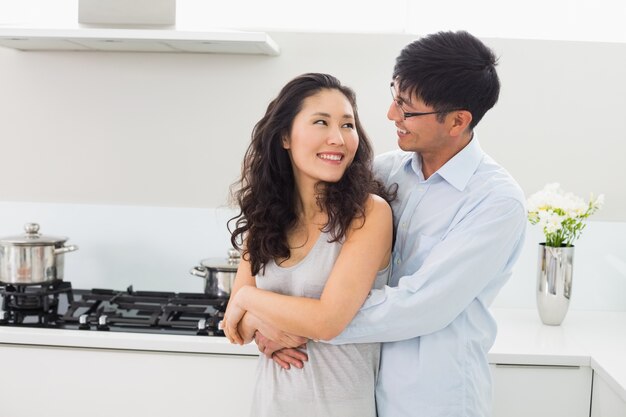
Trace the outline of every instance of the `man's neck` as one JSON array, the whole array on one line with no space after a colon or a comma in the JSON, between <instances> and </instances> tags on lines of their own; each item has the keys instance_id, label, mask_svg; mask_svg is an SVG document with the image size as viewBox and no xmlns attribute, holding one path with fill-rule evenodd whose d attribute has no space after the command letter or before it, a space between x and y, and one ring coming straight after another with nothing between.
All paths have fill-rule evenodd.
<instances>
[{"instance_id":1,"label":"man's neck","mask_svg":"<svg viewBox=\"0 0 626 417\"><path fill-rule=\"evenodd\" d=\"M448 146L437 151L438 152L426 153L421 153L422 171L425 180L427 179L444 165L468 145L473 137L473 133L469 133L458 138Z\"/></svg>"}]
</instances>

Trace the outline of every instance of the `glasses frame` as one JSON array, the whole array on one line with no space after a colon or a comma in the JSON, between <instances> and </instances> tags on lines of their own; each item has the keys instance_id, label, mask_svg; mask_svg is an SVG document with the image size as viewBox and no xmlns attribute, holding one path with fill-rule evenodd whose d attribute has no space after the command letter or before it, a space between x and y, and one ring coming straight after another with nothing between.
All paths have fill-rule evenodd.
<instances>
[{"instance_id":1,"label":"glasses frame","mask_svg":"<svg viewBox=\"0 0 626 417\"><path fill-rule=\"evenodd\" d=\"M399 110L401 110L404 120L408 118L421 116L435 114L442 114L462 110L464 109L459 109L461 108L440 111L424 112L407 112L402 106L399 99L396 91L394 82L390 82L390 90L392 97L394 103Z\"/></svg>"}]
</instances>

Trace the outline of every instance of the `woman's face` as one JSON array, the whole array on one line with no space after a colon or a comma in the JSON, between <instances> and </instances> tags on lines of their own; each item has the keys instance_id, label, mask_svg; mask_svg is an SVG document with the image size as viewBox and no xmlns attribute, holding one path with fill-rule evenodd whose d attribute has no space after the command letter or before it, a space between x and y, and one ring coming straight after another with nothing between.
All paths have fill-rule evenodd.
<instances>
[{"instance_id":1,"label":"woman's face","mask_svg":"<svg viewBox=\"0 0 626 417\"><path fill-rule=\"evenodd\" d=\"M289 137L283 139L283 147L289 151L296 183L303 185L307 182L316 183L320 181L329 182L338 182L352 161L358 148L359 139L357 133L353 109L349 101L340 91L333 89L325 89L303 100L301 111L295 117Z\"/></svg>"}]
</instances>

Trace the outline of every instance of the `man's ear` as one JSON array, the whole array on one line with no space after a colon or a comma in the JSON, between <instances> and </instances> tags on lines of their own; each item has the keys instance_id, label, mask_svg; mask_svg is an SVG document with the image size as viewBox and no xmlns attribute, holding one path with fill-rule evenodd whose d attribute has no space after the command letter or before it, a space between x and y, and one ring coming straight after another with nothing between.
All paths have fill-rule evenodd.
<instances>
[{"instance_id":1,"label":"man's ear","mask_svg":"<svg viewBox=\"0 0 626 417\"><path fill-rule=\"evenodd\" d=\"M468 129L470 124L472 120L472 115L469 111L465 110L458 110L450 113L449 115L452 119L450 130L450 136L458 136Z\"/></svg>"}]
</instances>

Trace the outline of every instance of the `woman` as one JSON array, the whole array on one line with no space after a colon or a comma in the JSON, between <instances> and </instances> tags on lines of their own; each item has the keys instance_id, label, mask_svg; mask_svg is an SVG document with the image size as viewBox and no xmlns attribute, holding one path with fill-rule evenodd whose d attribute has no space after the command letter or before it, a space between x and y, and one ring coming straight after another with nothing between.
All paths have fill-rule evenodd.
<instances>
[{"instance_id":1,"label":"woman","mask_svg":"<svg viewBox=\"0 0 626 417\"><path fill-rule=\"evenodd\" d=\"M243 164L241 187L235 195L241 209L231 238L234 245L244 250L223 325L227 336L233 342L248 342L252 337L239 335L238 324L244 314L253 315L258 323L265 323L290 333L314 340L328 340L340 333L354 316L372 288L385 285L389 272L393 229L391 209L385 200L389 195L371 174L372 149L358 119L354 93L332 76L324 74L304 74L289 82L269 105L265 115L256 125ZM264 356L260 356L252 410L253 416L342 416L376 416L374 391L379 359L379 344L334 345L309 341L306 346L309 361L302 369L285 370Z\"/></svg>"}]
</instances>

